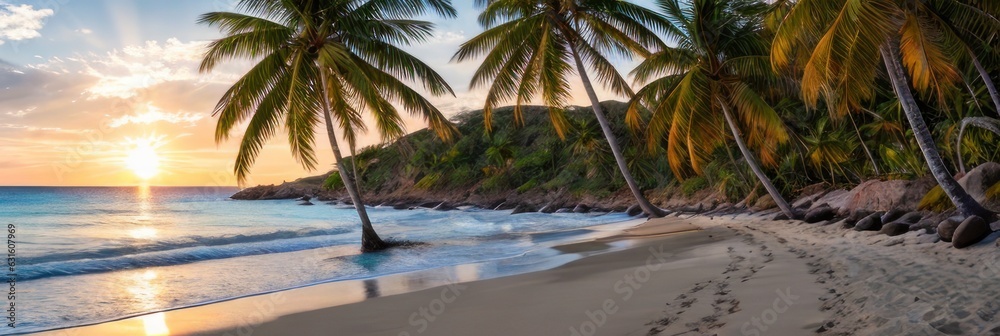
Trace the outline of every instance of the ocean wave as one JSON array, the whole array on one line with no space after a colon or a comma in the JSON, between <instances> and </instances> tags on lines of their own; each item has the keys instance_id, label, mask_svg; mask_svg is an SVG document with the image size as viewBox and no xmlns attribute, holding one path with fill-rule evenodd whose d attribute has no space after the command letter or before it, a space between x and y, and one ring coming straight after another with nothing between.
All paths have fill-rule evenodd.
<instances>
[{"instance_id":1,"label":"ocean wave","mask_svg":"<svg viewBox=\"0 0 1000 336\"><path fill-rule=\"evenodd\" d=\"M215 245L205 245L177 248L167 250L121 255L112 257L79 259L48 262L19 266L18 280L21 281L60 276L80 275L150 267L169 266L211 260L267 254L299 251L345 244L350 239L320 239L328 236L351 232L349 230L314 230L298 233L277 232L270 234L251 236L239 236L209 239ZM242 237L243 241L238 242L238 237ZM221 244L230 241L234 243Z\"/></svg>"},{"instance_id":2,"label":"ocean wave","mask_svg":"<svg viewBox=\"0 0 1000 336\"><path fill-rule=\"evenodd\" d=\"M349 228L281 230L266 233L252 234L242 234L229 236L215 237L194 236L142 245L132 245L92 250L76 251L69 253L56 253L33 257L22 258L17 261L22 265L28 266L59 262L66 262L80 260L107 259L154 252L159 252L197 247L212 247L274 241L301 238L338 235L355 231Z\"/></svg>"}]
</instances>

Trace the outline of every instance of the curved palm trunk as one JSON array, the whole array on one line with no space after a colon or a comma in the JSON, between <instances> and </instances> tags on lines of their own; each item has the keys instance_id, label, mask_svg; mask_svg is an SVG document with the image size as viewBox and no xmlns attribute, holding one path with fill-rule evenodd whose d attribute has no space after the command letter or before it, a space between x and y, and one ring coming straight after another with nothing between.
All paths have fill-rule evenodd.
<instances>
[{"instance_id":1,"label":"curved palm trunk","mask_svg":"<svg viewBox=\"0 0 1000 336\"><path fill-rule=\"evenodd\" d=\"M865 143L864 139L861 134L858 126L853 116L853 114L849 114L850 119L855 131L859 141L864 151L868 157L873 166L874 171L877 175L881 175L880 170L871 152L868 147Z\"/></svg>"},{"instance_id":2,"label":"curved palm trunk","mask_svg":"<svg viewBox=\"0 0 1000 336\"><path fill-rule=\"evenodd\" d=\"M352 175L349 170L345 167L343 158L339 147L335 130L333 125L327 92L327 83L325 74L321 71L321 88L320 90L326 128L331 147L335 157L337 167L348 193L361 220L362 226L362 251L375 251L382 250L388 247L386 243L381 239L375 231L368 216L364 203L357 189Z\"/></svg>"},{"instance_id":3,"label":"curved palm trunk","mask_svg":"<svg viewBox=\"0 0 1000 336\"><path fill-rule=\"evenodd\" d=\"M576 47L571 44L572 53L579 73L590 100L596 117L607 140L619 169L627 184L641 209L650 217L655 218L662 217L666 214L661 209L651 204L645 197L632 176L629 171L626 162L616 138L604 113L592 84L590 81L585 68L577 52Z\"/></svg>"},{"instance_id":4,"label":"curved palm trunk","mask_svg":"<svg viewBox=\"0 0 1000 336\"><path fill-rule=\"evenodd\" d=\"M997 89L988 73L981 63L976 55L970 51L970 56L972 60L974 65L987 88L996 109L998 116L1000 116L1000 93L998 93Z\"/></svg>"},{"instance_id":5,"label":"curved palm trunk","mask_svg":"<svg viewBox=\"0 0 1000 336\"><path fill-rule=\"evenodd\" d=\"M900 62L900 58L897 41L887 42L880 50L892 85L913 131L918 144L927 163L935 179L962 214L968 216L975 215L985 218L993 218L993 213L985 209L964 190L949 172L939 152L929 129L921 113L913 96L906 78L905 70Z\"/></svg>"},{"instance_id":6,"label":"curved palm trunk","mask_svg":"<svg viewBox=\"0 0 1000 336\"><path fill-rule=\"evenodd\" d=\"M728 105L721 99L717 99L720 105L730 130L731 131L738 146L746 161L772 198L784 214L790 218L796 218L792 208L765 174L750 151L743 139L740 131L732 115Z\"/></svg>"}]
</instances>

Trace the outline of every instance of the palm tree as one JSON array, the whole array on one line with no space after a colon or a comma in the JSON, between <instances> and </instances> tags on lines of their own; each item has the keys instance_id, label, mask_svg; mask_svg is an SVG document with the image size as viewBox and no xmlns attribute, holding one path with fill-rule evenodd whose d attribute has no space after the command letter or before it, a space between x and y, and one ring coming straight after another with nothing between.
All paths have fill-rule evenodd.
<instances>
[{"instance_id":1,"label":"palm tree","mask_svg":"<svg viewBox=\"0 0 1000 336\"><path fill-rule=\"evenodd\" d=\"M662 210L650 204L629 172L625 158L603 110L588 73L588 69L595 73L597 81L619 95L632 97L633 91L607 58L612 55L628 60L634 55L647 56L650 49L664 47L651 27L662 26L661 18L652 11L625 1L607 0L476 0L476 4L483 9L478 21L486 30L463 44L452 59L459 62L484 57L471 82L472 89L489 86L484 109L487 130L491 129L491 112L502 102L516 100L514 112L516 122L523 122L522 106L538 96L549 109L549 116L558 135L563 139L570 125L562 109L572 97L568 80L575 68L582 81L599 124L612 152L619 170L642 210L651 217L663 216Z\"/></svg>"},{"instance_id":2,"label":"palm tree","mask_svg":"<svg viewBox=\"0 0 1000 336\"><path fill-rule=\"evenodd\" d=\"M317 162L314 151L315 127L322 122L325 126L338 169L362 223L362 250L371 251L389 247L373 229L350 169L345 167L336 132L338 127L353 148L357 133L366 129L361 116L366 111L374 118L376 129L384 140L397 138L405 133L397 105L412 115L422 116L442 139L450 139L455 129L438 110L403 81L417 82L433 95L454 94L447 83L431 68L397 46L421 41L432 35L432 23L409 19L432 9L442 16L456 16L455 11L447 0L240 0L236 10L247 13L214 12L201 15L199 23L218 27L225 36L210 43L199 70L207 73L223 62L236 59L254 60L256 64L223 95L212 114L218 118L215 136L216 143L226 141L236 126L246 123L234 170L240 183L244 183L262 147L274 134L286 131L293 156L305 169L315 169Z\"/></svg>"},{"instance_id":3,"label":"palm tree","mask_svg":"<svg viewBox=\"0 0 1000 336\"><path fill-rule=\"evenodd\" d=\"M762 33L762 14L768 7L762 2L755 0L690 0L682 4L675 0L659 0L658 4L669 23L666 36L676 45L654 53L632 71L635 81L648 84L638 91L629 108L628 123L635 126L641 123L639 112L647 105L652 114L645 129L650 150L660 146L665 139L668 160L675 175L682 177L701 173L706 163L711 161L714 150L729 140L724 128L728 130L753 172L782 211L790 218L795 217L791 207L767 176L751 151L751 147L758 152L764 164L775 167L778 163L777 145L787 141L789 136L781 119L762 94L760 88L783 86L768 68L767 42Z\"/></svg>"},{"instance_id":4,"label":"palm tree","mask_svg":"<svg viewBox=\"0 0 1000 336\"><path fill-rule=\"evenodd\" d=\"M962 52L969 58L973 48L955 48L968 41L957 41L960 35L949 30L941 22L963 27L970 32L997 32L996 18L989 12L957 0L929 1L877 0L861 1L834 0L801 0L795 3L782 22L772 46L772 61L775 69L788 69L795 65L802 68L802 94L807 104L814 106L821 95L829 102L828 107L843 112L862 109L862 103L874 97L878 69L883 66L932 174L961 213L991 218L993 214L978 203L959 185L945 165L911 88L915 88L926 100L935 101L943 108L956 91L955 84L960 79L954 63Z\"/></svg>"}]
</instances>

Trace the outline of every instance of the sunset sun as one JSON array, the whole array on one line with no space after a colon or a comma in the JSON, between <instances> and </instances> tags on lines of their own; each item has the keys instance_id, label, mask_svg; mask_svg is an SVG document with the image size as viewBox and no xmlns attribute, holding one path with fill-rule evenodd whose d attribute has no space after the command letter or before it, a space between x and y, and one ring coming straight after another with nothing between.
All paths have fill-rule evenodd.
<instances>
[{"instance_id":1,"label":"sunset sun","mask_svg":"<svg viewBox=\"0 0 1000 336\"><path fill-rule=\"evenodd\" d=\"M139 179L147 180L156 176L160 170L160 158L156 151L158 146L158 142L155 138L151 138L133 139L129 139L128 143L129 147L124 160L126 167L134 173Z\"/></svg>"}]
</instances>

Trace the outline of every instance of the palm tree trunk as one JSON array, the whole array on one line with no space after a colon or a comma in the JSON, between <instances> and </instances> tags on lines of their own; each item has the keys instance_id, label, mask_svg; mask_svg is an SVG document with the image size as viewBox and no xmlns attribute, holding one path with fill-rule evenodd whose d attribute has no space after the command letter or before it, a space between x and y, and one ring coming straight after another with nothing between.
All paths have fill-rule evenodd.
<instances>
[{"instance_id":1,"label":"palm tree trunk","mask_svg":"<svg viewBox=\"0 0 1000 336\"><path fill-rule=\"evenodd\" d=\"M900 62L898 42L894 40L886 43L880 50L891 82L901 105L914 133L915 137L925 159L935 179L962 214L968 216L975 215L985 218L992 218L994 214L984 208L964 190L949 172L939 152L929 129L913 96L906 78L905 70Z\"/></svg>"},{"instance_id":2,"label":"palm tree trunk","mask_svg":"<svg viewBox=\"0 0 1000 336\"><path fill-rule=\"evenodd\" d=\"M788 218L792 219L796 217L791 207L773 184L771 180L766 176L746 144L743 139L740 131L729 109L729 106L721 99L717 99L720 104L727 123L744 158L754 173L763 185L769 194L781 210Z\"/></svg>"},{"instance_id":3,"label":"palm tree trunk","mask_svg":"<svg viewBox=\"0 0 1000 336\"><path fill-rule=\"evenodd\" d=\"M970 57L981 78L986 86L989 93L996 109L998 116L1000 116L1000 95L989 74L983 66L976 55L970 50Z\"/></svg>"},{"instance_id":4,"label":"palm tree trunk","mask_svg":"<svg viewBox=\"0 0 1000 336\"><path fill-rule=\"evenodd\" d=\"M374 229L369 218L363 201L357 189L352 175L349 170L345 167L343 158L341 153L332 120L327 91L327 81L325 71L321 71L321 85L320 92L326 128L331 147L335 158L339 173L343 181L348 193L361 220L362 226L362 251L375 251L382 250L388 247L386 243L380 238Z\"/></svg>"},{"instance_id":5,"label":"palm tree trunk","mask_svg":"<svg viewBox=\"0 0 1000 336\"><path fill-rule=\"evenodd\" d=\"M868 157L873 166L874 172L875 170L876 175L881 175L879 168L871 152L865 142L861 134L858 126L852 114L848 114L850 118L855 131L861 145L864 151Z\"/></svg>"},{"instance_id":6,"label":"palm tree trunk","mask_svg":"<svg viewBox=\"0 0 1000 336\"><path fill-rule=\"evenodd\" d=\"M604 113L592 84L589 79L584 65L577 52L576 45L570 44L577 68L592 105L593 110L608 143L620 171L640 207L649 217L654 218L663 217L665 214L661 209L651 204L645 197L632 176L629 171L626 162L616 138Z\"/></svg>"}]
</instances>

